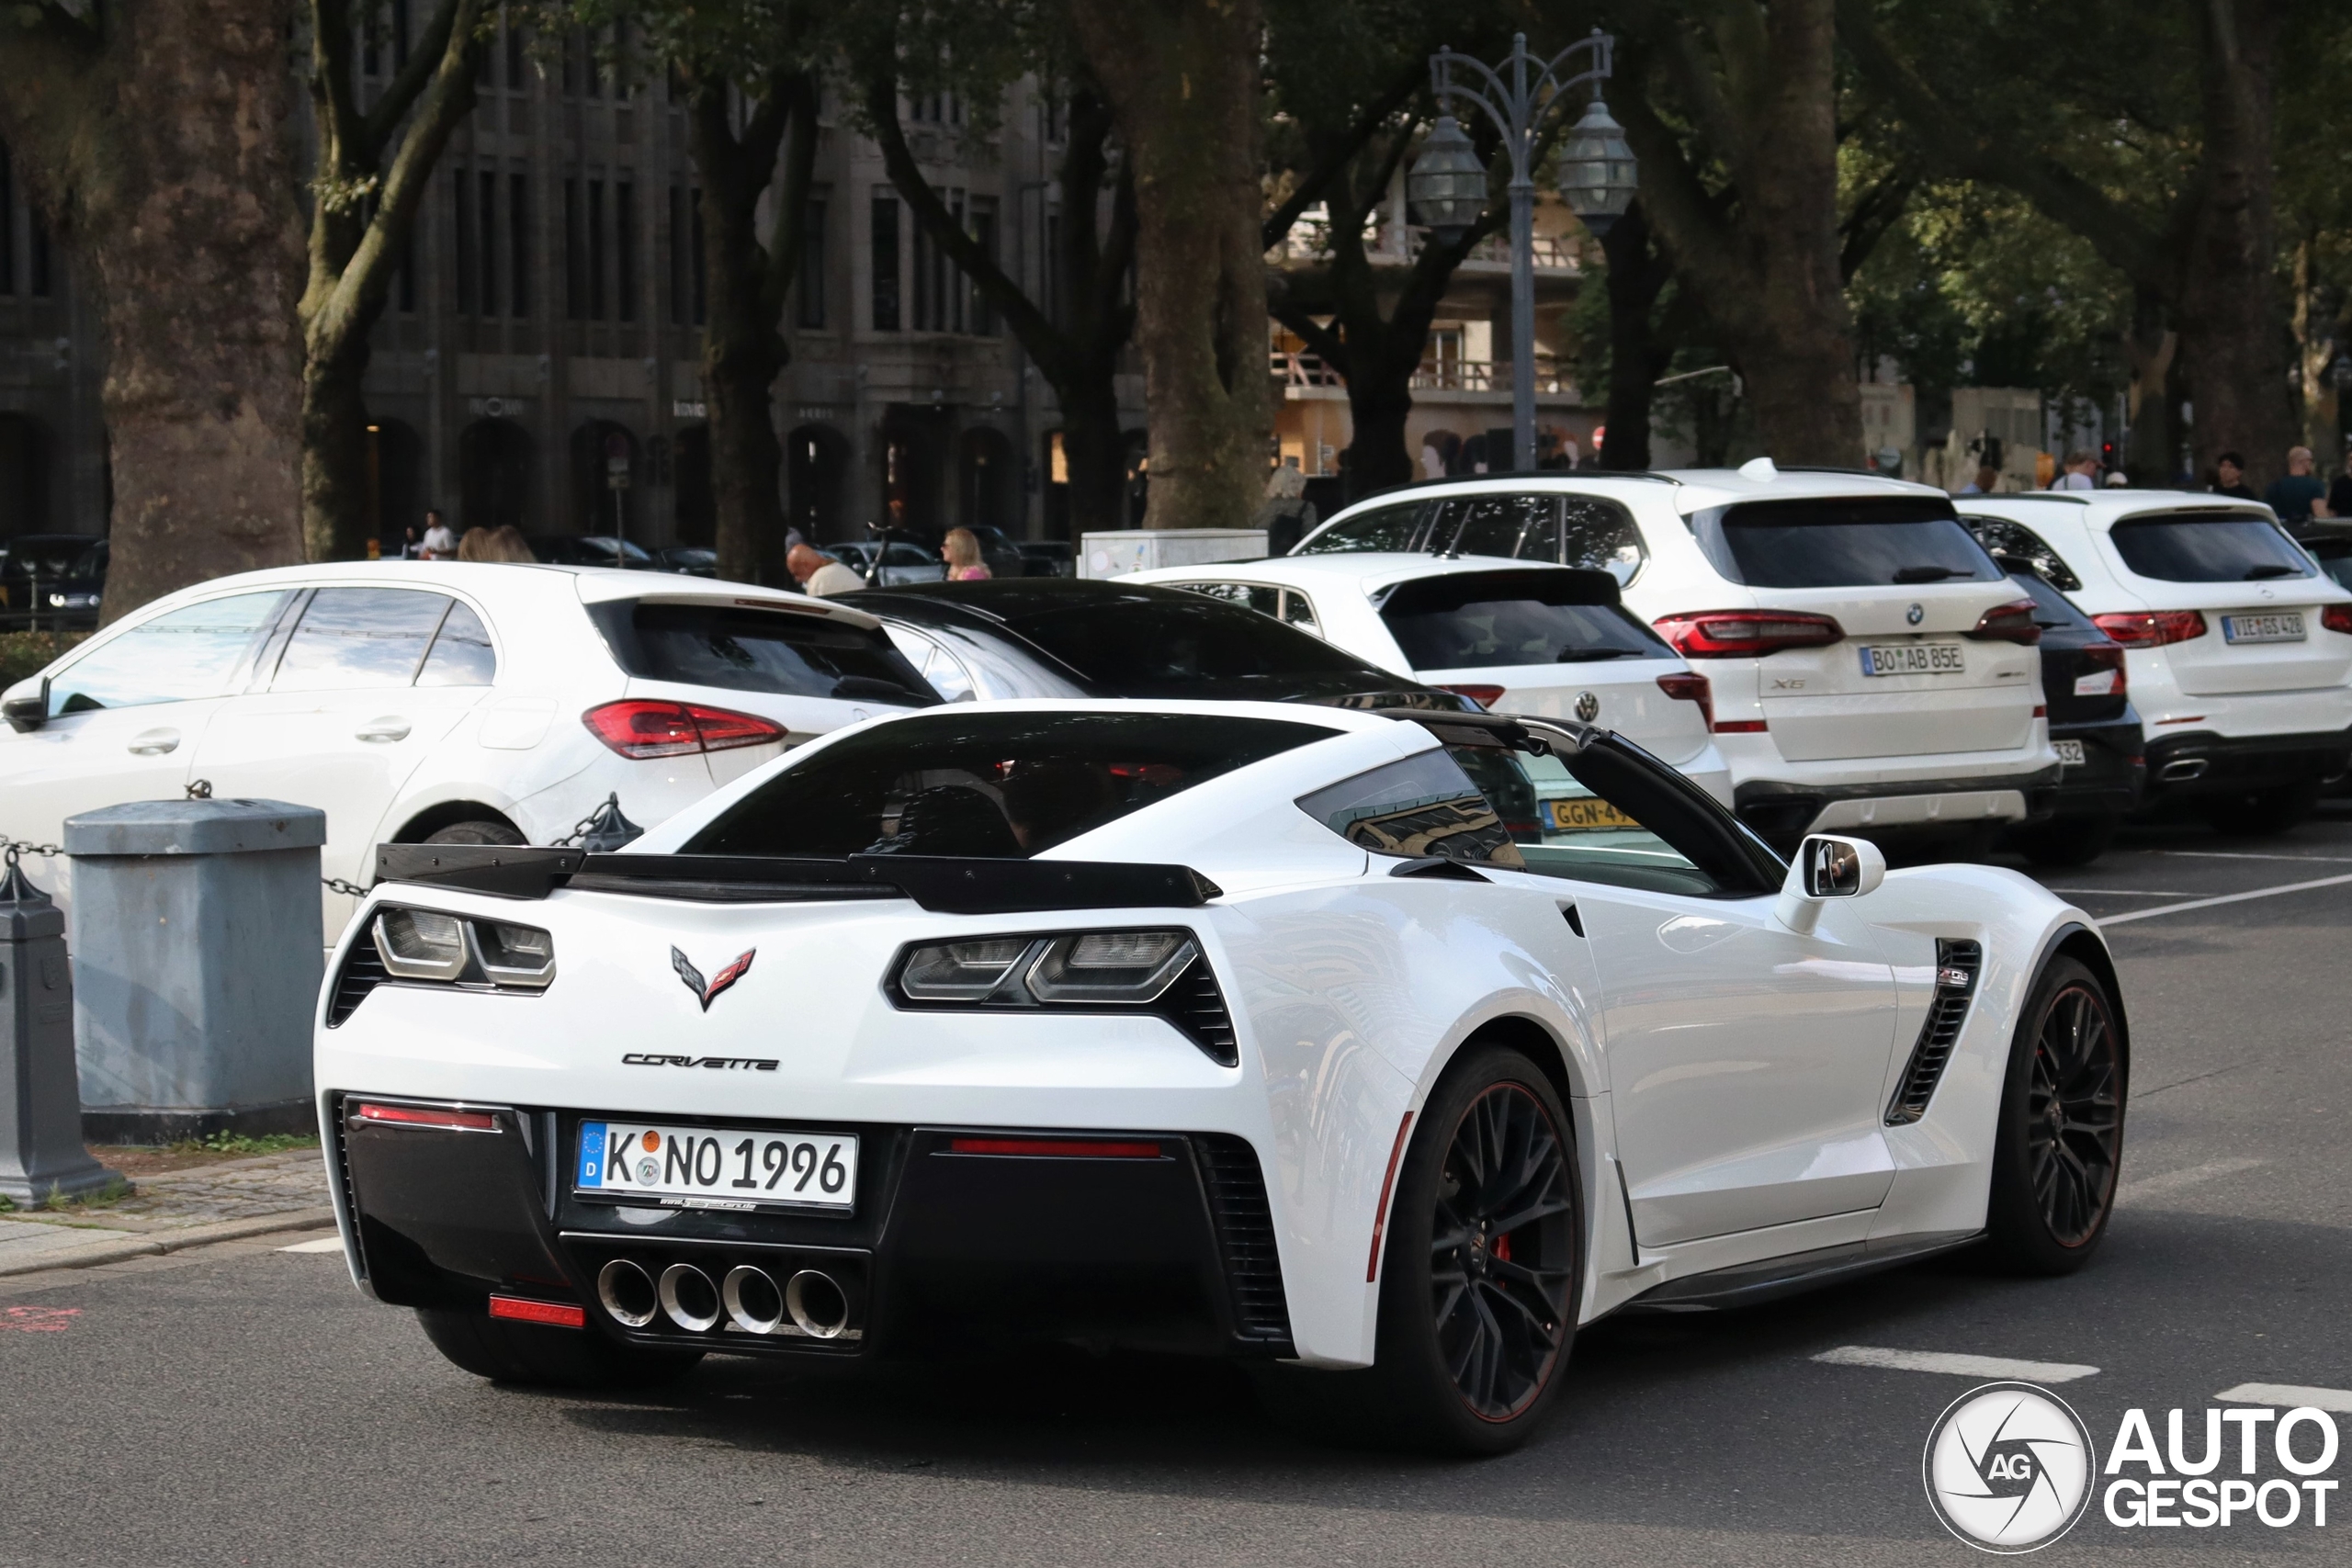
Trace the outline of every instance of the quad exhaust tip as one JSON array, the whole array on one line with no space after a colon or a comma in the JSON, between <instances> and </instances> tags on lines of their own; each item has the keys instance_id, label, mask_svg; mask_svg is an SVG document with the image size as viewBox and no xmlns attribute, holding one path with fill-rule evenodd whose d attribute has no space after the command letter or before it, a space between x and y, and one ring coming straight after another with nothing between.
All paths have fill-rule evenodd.
<instances>
[{"instance_id":1,"label":"quad exhaust tip","mask_svg":"<svg viewBox=\"0 0 2352 1568\"><path fill-rule=\"evenodd\" d=\"M643 1328L651 1323L661 1304L654 1281L641 1266L626 1258L616 1258L604 1264L597 1280L597 1297L606 1312L616 1321L628 1327Z\"/></svg>"},{"instance_id":2,"label":"quad exhaust tip","mask_svg":"<svg viewBox=\"0 0 2352 1568\"><path fill-rule=\"evenodd\" d=\"M783 1302L797 1328L812 1338L831 1339L839 1337L848 1328L849 1308L846 1294L834 1280L819 1270L804 1269L795 1274L786 1284Z\"/></svg>"},{"instance_id":3,"label":"quad exhaust tip","mask_svg":"<svg viewBox=\"0 0 2352 1568\"><path fill-rule=\"evenodd\" d=\"M742 1264L730 1269L723 1280L721 1298L728 1315L738 1330L755 1335L775 1334L787 1315L784 1294L771 1276L759 1268Z\"/></svg>"},{"instance_id":4,"label":"quad exhaust tip","mask_svg":"<svg viewBox=\"0 0 2352 1568\"><path fill-rule=\"evenodd\" d=\"M673 1264L664 1269L660 1278L659 1297L662 1309L673 1323L692 1333L707 1332L718 1323L723 1309L719 1290L704 1271L691 1264Z\"/></svg>"}]
</instances>

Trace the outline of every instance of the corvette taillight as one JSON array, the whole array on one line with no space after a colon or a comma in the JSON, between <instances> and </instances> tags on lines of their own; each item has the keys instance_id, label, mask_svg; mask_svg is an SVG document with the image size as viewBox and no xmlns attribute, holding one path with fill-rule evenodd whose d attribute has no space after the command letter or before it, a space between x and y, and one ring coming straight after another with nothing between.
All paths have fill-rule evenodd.
<instances>
[{"instance_id":1,"label":"corvette taillight","mask_svg":"<svg viewBox=\"0 0 2352 1568\"><path fill-rule=\"evenodd\" d=\"M494 1114L449 1107L400 1105L361 1101L353 1112L354 1119L363 1122L419 1127L446 1131L499 1131Z\"/></svg>"},{"instance_id":2,"label":"corvette taillight","mask_svg":"<svg viewBox=\"0 0 2352 1568\"><path fill-rule=\"evenodd\" d=\"M1762 657L1781 650L1826 646L1842 640L1845 634L1837 621L1826 615L1758 609L1689 613L1660 617L1654 626L1685 658Z\"/></svg>"},{"instance_id":3,"label":"corvette taillight","mask_svg":"<svg viewBox=\"0 0 2352 1568\"><path fill-rule=\"evenodd\" d=\"M599 705L582 714L582 722L609 748L626 758L640 760L781 742L788 733L784 727L763 717L705 705L642 699L626 699Z\"/></svg>"},{"instance_id":4,"label":"corvette taillight","mask_svg":"<svg viewBox=\"0 0 2352 1568\"><path fill-rule=\"evenodd\" d=\"M2031 599L2021 599L1996 606L1984 613L1975 627L1965 635L1976 640L2006 640L2026 646L2038 644L2042 631L2035 619L2036 604Z\"/></svg>"},{"instance_id":5,"label":"corvette taillight","mask_svg":"<svg viewBox=\"0 0 2352 1568\"><path fill-rule=\"evenodd\" d=\"M1678 672L1657 677L1657 684L1668 696L1676 700L1691 702L1698 705L1704 728L1712 732L1713 726L1711 683L1706 676L1694 672Z\"/></svg>"},{"instance_id":6,"label":"corvette taillight","mask_svg":"<svg viewBox=\"0 0 2352 1568\"><path fill-rule=\"evenodd\" d=\"M2202 613L2195 610L2118 613L2095 615L2091 618L2100 631L2124 648L2151 648L2177 643L2206 636L2209 629Z\"/></svg>"}]
</instances>

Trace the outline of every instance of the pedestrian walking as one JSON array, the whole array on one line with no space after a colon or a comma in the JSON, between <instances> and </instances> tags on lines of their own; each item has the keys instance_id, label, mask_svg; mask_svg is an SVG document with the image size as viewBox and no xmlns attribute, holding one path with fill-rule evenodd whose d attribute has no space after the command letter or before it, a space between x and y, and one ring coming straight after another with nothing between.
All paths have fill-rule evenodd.
<instances>
[{"instance_id":1,"label":"pedestrian walking","mask_svg":"<svg viewBox=\"0 0 2352 1568\"><path fill-rule=\"evenodd\" d=\"M854 592L866 586L864 580L850 568L806 545L790 549L787 556L787 570L805 592L816 596L828 596Z\"/></svg>"},{"instance_id":2,"label":"pedestrian walking","mask_svg":"<svg viewBox=\"0 0 2352 1568\"><path fill-rule=\"evenodd\" d=\"M980 548L975 535L968 529L958 527L948 532L943 539L942 553L947 566L947 580L953 581L982 581L989 579L992 574L982 559Z\"/></svg>"},{"instance_id":3,"label":"pedestrian walking","mask_svg":"<svg viewBox=\"0 0 2352 1568\"><path fill-rule=\"evenodd\" d=\"M2287 473L2272 482L2263 498L2281 522L2293 525L2333 515L2327 498L2329 486L2313 473L2314 458L2311 449L2298 445L2287 453Z\"/></svg>"},{"instance_id":4,"label":"pedestrian walking","mask_svg":"<svg viewBox=\"0 0 2352 1568\"><path fill-rule=\"evenodd\" d=\"M2352 450L2347 450L2345 457L2343 470L2335 476L2330 483L2327 494L2327 505L2330 517L2338 520L2352 519Z\"/></svg>"},{"instance_id":5,"label":"pedestrian walking","mask_svg":"<svg viewBox=\"0 0 2352 1568\"><path fill-rule=\"evenodd\" d=\"M421 558L422 550L418 529L413 525L403 528L403 538L397 553L397 559L413 559Z\"/></svg>"},{"instance_id":6,"label":"pedestrian walking","mask_svg":"<svg viewBox=\"0 0 2352 1568\"><path fill-rule=\"evenodd\" d=\"M1971 481L1962 487L1959 493L1967 495L1994 493L1997 488L2000 471L1991 465L1980 465Z\"/></svg>"},{"instance_id":7,"label":"pedestrian walking","mask_svg":"<svg viewBox=\"0 0 2352 1568\"><path fill-rule=\"evenodd\" d=\"M2098 488L2096 475L2098 465L2096 456L2087 450L2077 448L2068 452L2064 460L2064 471L2052 488L2060 491L2091 491Z\"/></svg>"},{"instance_id":8,"label":"pedestrian walking","mask_svg":"<svg viewBox=\"0 0 2352 1568\"><path fill-rule=\"evenodd\" d=\"M441 512L436 509L429 509L425 513L426 528L421 543L420 558L434 560L448 560L456 558L458 550L458 539Z\"/></svg>"},{"instance_id":9,"label":"pedestrian walking","mask_svg":"<svg viewBox=\"0 0 2352 1568\"><path fill-rule=\"evenodd\" d=\"M2250 501L2260 499L2245 481L2245 461L2242 455L2234 451L2225 451L2218 457L2213 478L2207 488L2212 493Z\"/></svg>"}]
</instances>

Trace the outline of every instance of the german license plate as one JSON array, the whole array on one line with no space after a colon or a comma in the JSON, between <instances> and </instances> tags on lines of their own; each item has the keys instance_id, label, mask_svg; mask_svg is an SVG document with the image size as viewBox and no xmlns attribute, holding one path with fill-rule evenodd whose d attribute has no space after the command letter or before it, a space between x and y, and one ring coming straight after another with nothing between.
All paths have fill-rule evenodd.
<instances>
[{"instance_id":1,"label":"german license plate","mask_svg":"<svg viewBox=\"0 0 2352 1568\"><path fill-rule=\"evenodd\" d=\"M651 1198L668 1206L739 1211L783 1207L853 1212L860 1140L854 1134L670 1125L636 1121L585 1121L581 1125L575 1190L587 1194Z\"/></svg>"},{"instance_id":2,"label":"german license plate","mask_svg":"<svg viewBox=\"0 0 2352 1568\"><path fill-rule=\"evenodd\" d=\"M2232 644L2306 641L2305 619L2301 612L2277 612L2273 613L2227 615L2221 617L2225 641Z\"/></svg>"},{"instance_id":3,"label":"german license plate","mask_svg":"<svg viewBox=\"0 0 2352 1568\"><path fill-rule=\"evenodd\" d=\"M1915 643L1894 645L1864 645L1860 649L1862 674L1867 677L1960 673L1964 672L1963 652L1959 644Z\"/></svg>"},{"instance_id":4,"label":"german license plate","mask_svg":"<svg viewBox=\"0 0 2352 1568\"><path fill-rule=\"evenodd\" d=\"M1573 832L1641 829L1641 824L1607 802L1593 796L1553 798L1543 803L1548 813L1550 826L1555 831Z\"/></svg>"},{"instance_id":5,"label":"german license plate","mask_svg":"<svg viewBox=\"0 0 2352 1568\"><path fill-rule=\"evenodd\" d=\"M2052 742L2063 765L2077 768L2086 764L2084 742L2076 739L2059 739Z\"/></svg>"}]
</instances>

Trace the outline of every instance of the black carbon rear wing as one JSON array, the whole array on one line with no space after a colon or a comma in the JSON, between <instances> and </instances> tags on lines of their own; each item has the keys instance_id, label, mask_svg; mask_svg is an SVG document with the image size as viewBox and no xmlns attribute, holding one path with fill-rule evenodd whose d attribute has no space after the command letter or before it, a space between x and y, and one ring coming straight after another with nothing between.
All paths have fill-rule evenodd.
<instances>
[{"instance_id":1,"label":"black carbon rear wing","mask_svg":"<svg viewBox=\"0 0 2352 1568\"><path fill-rule=\"evenodd\" d=\"M589 853L581 850L530 847L390 844L378 847L377 880L436 886L517 899L542 899L558 887L697 902L789 902L907 897L933 912L978 914L1114 908L1193 908L1220 895L1222 889L1189 867L1172 864L886 855L828 858Z\"/></svg>"}]
</instances>

